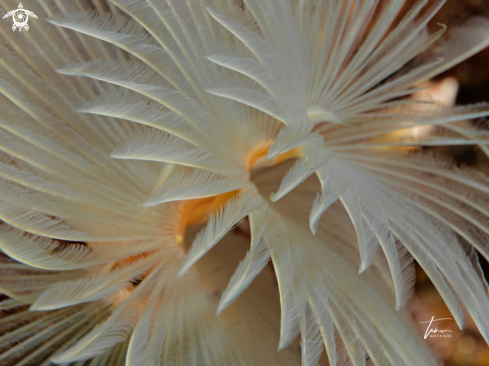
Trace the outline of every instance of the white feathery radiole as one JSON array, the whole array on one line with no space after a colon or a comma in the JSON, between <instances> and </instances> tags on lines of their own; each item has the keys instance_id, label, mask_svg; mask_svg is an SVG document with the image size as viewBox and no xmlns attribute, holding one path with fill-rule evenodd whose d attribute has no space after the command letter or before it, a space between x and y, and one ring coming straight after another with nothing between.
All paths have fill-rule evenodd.
<instances>
[{"instance_id":1,"label":"white feathery radiole","mask_svg":"<svg viewBox=\"0 0 489 366\"><path fill-rule=\"evenodd\" d=\"M413 292L415 260L427 273L461 329L469 313L485 340L489 341L489 292L475 250L489 260L485 239L489 232L489 178L475 169L454 167L452 162L423 155L420 146L475 145L489 158L487 131L467 121L489 116L488 105L460 106L416 100L425 90L424 82L489 46L489 20L479 17L456 29L442 25L430 32L427 25L442 6L444 1L366 0L187 0L78 0L74 2L28 4L39 18L22 37L1 25L0 38L0 292L10 298L0 302L6 332L0 329L0 364L15 365L84 362L102 366L179 365L292 365L315 366L328 360L330 365L434 365L438 364L413 324L405 307ZM289 345L300 338L301 354ZM0 0L0 6L8 10L7 0Z\"/></svg>"}]
</instances>

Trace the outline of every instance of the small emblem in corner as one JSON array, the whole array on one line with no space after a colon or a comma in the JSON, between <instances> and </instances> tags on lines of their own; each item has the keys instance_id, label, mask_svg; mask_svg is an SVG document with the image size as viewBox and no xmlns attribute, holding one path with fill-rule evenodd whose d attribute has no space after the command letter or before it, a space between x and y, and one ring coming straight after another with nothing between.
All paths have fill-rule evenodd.
<instances>
[{"instance_id":1,"label":"small emblem in corner","mask_svg":"<svg viewBox=\"0 0 489 366\"><path fill-rule=\"evenodd\" d=\"M18 8L9 12L3 16L4 19L10 17L12 17L13 21L14 25L13 23L12 30L14 31L19 28L19 33L23 28L27 31L29 30L28 21L29 16L31 16L37 19L38 18L36 14L23 8L23 4L19 3Z\"/></svg>"}]
</instances>

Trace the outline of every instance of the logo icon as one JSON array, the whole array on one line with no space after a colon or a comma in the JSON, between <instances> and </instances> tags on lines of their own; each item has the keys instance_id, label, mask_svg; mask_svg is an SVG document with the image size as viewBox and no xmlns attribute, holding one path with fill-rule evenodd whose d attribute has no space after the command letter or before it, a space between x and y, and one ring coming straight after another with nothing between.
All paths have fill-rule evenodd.
<instances>
[{"instance_id":1,"label":"logo icon","mask_svg":"<svg viewBox=\"0 0 489 366\"><path fill-rule=\"evenodd\" d=\"M30 11L23 9L23 4L19 3L18 7L19 8L9 12L5 15L3 17L4 19L10 17L12 17L13 21L14 25L13 23L12 30L14 31L18 28L20 33L23 27L27 32L29 30L28 21L29 15L37 19L37 15Z\"/></svg>"}]
</instances>

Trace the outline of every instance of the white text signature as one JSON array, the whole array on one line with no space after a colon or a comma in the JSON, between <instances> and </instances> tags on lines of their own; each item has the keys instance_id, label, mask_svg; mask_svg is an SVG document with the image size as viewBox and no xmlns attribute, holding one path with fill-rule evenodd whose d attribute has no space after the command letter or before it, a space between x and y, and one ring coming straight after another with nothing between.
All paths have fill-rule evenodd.
<instances>
[{"instance_id":1,"label":"white text signature","mask_svg":"<svg viewBox=\"0 0 489 366\"><path fill-rule=\"evenodd\" d=\"M434 317L433 315L430 321L420 322L421 324L426 323L428 323L428 326L424 335L424 339L425 339L431 334L441 333L445 333L447 332L451 333L454 331L448 330L442 330L438 329L435 327L432 328L432 323L439 321L446 320L453 320L450 318L446 318L434 319Z\"/></svg>"}]
</instances>

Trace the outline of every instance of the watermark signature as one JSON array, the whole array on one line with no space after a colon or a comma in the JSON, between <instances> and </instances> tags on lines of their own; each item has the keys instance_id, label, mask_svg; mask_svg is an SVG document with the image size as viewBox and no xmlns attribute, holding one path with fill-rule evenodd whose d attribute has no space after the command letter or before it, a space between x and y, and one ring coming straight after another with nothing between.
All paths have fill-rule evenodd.
<instances>
[{"instance_id":1,"label":"watermark signature","mask_svg":"<svg viewBox=\"0 0 489 366\"><path fill-rule=\"evenodd\" d=\"M437 337L442 338L440 337L449 338L453 336L449 333L453 333L453 331L449 330L445 330L439 329L435 326L432 324L439 321L448 320L454 320L450 318L446 318L434 319L434 316L432 316L431 320L422 322L420 322L420 324L424 324L428 323L424 336L424 339L427 339L428 337L433 338Z\"/></svg>"},{"instance_id":2,"label":"watermark signature","mask_svg":"<svg viewBox=\"0 0 489 366\"><path fill-rule=\"evenodd\" d=\"M13 23L12 30L14 31L18 28L20 33L23 27L27 32L29 29L28 22L29 16L31 16L37 19L37 15L30 11L23 8L23 4L19 3L18 8L9 12L3 16L4 19L10 17L12 17L13 21L14 25Z\"/></svg>"}]
</instances>

